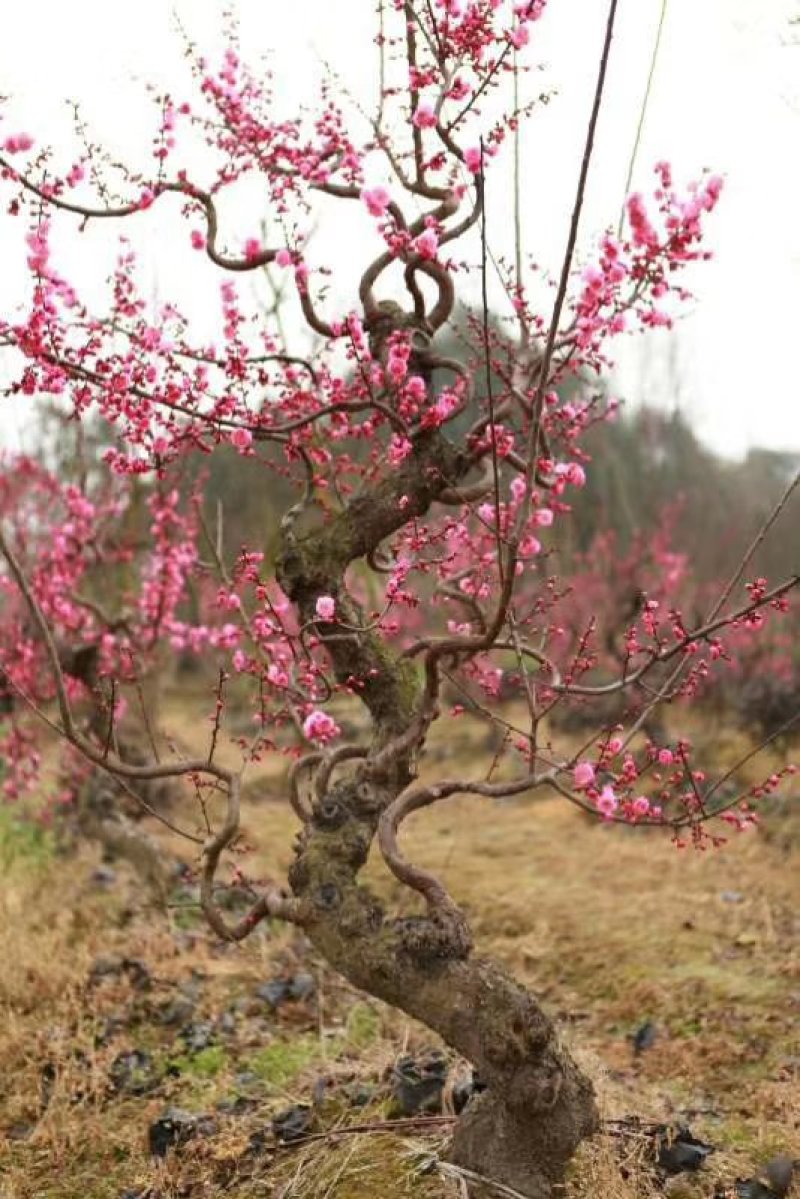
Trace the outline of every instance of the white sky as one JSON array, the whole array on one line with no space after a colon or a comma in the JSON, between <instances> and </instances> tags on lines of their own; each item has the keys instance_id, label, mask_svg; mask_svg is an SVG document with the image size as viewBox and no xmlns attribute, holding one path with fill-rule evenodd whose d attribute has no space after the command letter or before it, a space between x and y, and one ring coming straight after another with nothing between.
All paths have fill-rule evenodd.
<instances>
[{"instance_id":1,"label":"white sky","mask_svg":"<svg viewBox=\"0 0 800 1199\"><path fill-rule=\"evenodd\" d=\"M618 342L616 388L621 397L684 407L707 442L734 456L753 444L800 450L800 388L793 356L800 323L800 31L789 22L800 13L800 0L669 0L665 31L633 185L648 186L653 161L672 160L677 180L690 180L705 166L726 175L727 187L707 229L716 258L692 278L697 301L674 332ZM181 43L172 23L173 11L202 49L212 49L221 23L216 0L139 0L132 6L102 0L39 0L6 13L0 52L2 91L11 97L2 129L30 131L39 142L62 144L71 137L64 99L79 99L96 139L127 160L146 151L156 120L141 85L147 81L186 95ZM527 79L524 89L556 88L559 94L533 117L524 140L525 243L538 262L556 272L563 249L607 6L603 0L551 0L544 18L534 29L532 60L544 68ZM234 4L248 56L272 50L281 105L312 99L322 56L331 62L356 96L374 95L374 0L239 0ZM606 225L617 221L661 0L621 0L608 85L583 225L583 247ZM197 299L210 283L211 306L217 308L213 271L191 251L174 213L158 211L141 218L136 237L153 260L153 286L163 298L176 293L202 319ZM109 231L91 230L82 239L58 241L74 274L91 295L111 264ZM345 296L352 235L370 235L356 212L320 229L309 258L342 269ZM0 214L0 305L6 314L24 292L24 266L17 223ZM487 200L494 252L507 251L508 173L497 170ZM258 209L242 209L232 226L232 245L257 232ZM11 436L8 419L0 424L7 439Z\"/></svg>"}]
</instances>

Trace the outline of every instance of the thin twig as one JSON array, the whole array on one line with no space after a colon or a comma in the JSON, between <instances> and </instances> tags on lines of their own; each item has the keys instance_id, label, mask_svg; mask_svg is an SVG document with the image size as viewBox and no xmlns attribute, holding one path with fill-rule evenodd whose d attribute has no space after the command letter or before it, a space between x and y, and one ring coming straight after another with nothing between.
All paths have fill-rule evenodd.
<instances>
[{"instance_id":1,"label":"thin twig","mask_svg":"<svg viewBox=\"0 0 800 1199\"><path fill-rule=\"evenodd\" d=\"M657 31L652 53L645 92L640 110L636 133L629 163L619 220L617 234L619 240L622 236L626 202L629 195L636 161L640 145L646 113L652 88L665 20L668 0L662 0L661 8Z\"/></svg>"}]
</instances>

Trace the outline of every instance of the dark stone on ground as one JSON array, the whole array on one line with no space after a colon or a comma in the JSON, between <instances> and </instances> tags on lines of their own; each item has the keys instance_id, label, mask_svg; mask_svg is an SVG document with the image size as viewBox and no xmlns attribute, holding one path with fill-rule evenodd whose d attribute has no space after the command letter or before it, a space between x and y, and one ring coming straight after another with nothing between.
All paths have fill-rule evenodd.
<instances>
[{"instance_id":1,"label":"dark stone on ground","mask_svg":"<svg viewBox=\"0 0 800 1199\"><path fill-rule=\"evenodd\" d=\"M395 1102L394 1116L409 1116L424 1112L441 1112L443 1091L448 1071L447 1060L441 1052L434 1050L417 1058L406 1056L399 1060L391 1070L392 1091Z\"/></svg>"},{"instance_id":2,"label":"dark stone on ground","mask_svg":"<svg viewBox=\"0 0 800 1199\"><path fill-rule=\"evenodd\" d=\"M658 1037L658 1030L656 1025L651 1021L645 1021L636 1031L632 1036L632 1040L634 1055L638 1056L650 1049L654 1044Z\"/></svg>"},{"instance_id":3,"label":"dark stone on ground","mask_svg":"<svg viewBox=\"0 0 800 1199\"><path fill-rule=\"evenodd\" d=\"M179 1033L179 1037L184 1043L188 1052L197 1053L213 1045L216 1039L216 1031L213 1023L206 1021L188 1023Z\"/></svg>"},{"instance_id":4,"label":"dark stone on ground","mask_svg":"<svg viewBox=\"0 0 800 1199\"><path fill-rule=\"evenodd\" d=\"M315 994L316 986L313 976L304 972L298 972L297 974L277 977L269 980L258 987L255 993L258 998L265 1001L273 1010L277 1010L282 1004L290 1000L300 1002L310 998Z\"/></svg>"},{"instance_id":5,"label":"dark stone on ground","mask_svg":"<svg viewBox=\"0 0 800 1199\"><path fill-rule=\"evenodd\" d=\"M272 1131L277 1140L283 1143L288 1143L301 1139L310 1132L313 1126L314 1116L313 1109L310 1105L300 1104L291 1107L273 1117L271 1124Z\"/></svg>"},{"instance_id":6,"label":"dark stone on ground","mask_svg":"<svg viewBox=\"0 0 800 1199\"><path fill-rule=\"evenodd\" d=\"M179 996L171 1000L161 1011L159 1018L161 1023L168 1026L182 1024L189 1020L194 1013L195 1003L188 998Z\"/></svg>"},{"instance_id":7,"label":"dark stone on ground","mask_svg":"<svg viewBox=\"0 0 800 1199\"><path fill-rule=\"evenodd\" d=\"M781 1154L769 1161L759 1173L758 1177L742 1180L736 1180L735 1185L737 1199L782 1199L789 1192L796 1167L800 1162L792 1159L789 1155Z\"/></svg>"},{"instance_id":8,"label":"dark stone on ground","mask_svg":"<svg viewBox=\"0 0 800 1199\"><path fill-rule=\"evenodd\" d=\"M142 1096L152 1091L158 1086L160 1079L158 1069L149 1053L136 1049L118 1055L112 1062L109 1073L112 1087L115 1092L136 1096Z\"/></svg>"},{"instance_id":9,"label":"dark stone on ground","mask_svg":"<svg viewBox=\"0 0 800 1199\"><path fill-rule=\"evenodd\" d=\"M170 1149L179 1147L195 1137L212 1135L216 1130L216 1124L209 1116L192 1113L176 1107L170 1107L165 1110L160 1117L151 1124L148 1131L148 1142L151 1155L158 1157L164 1157Z\"/></svg>"},{"instance_id":10,"label":"dark stone on ground","mask_svg":"<svg viewBox=\"0 0 800 1199\"><path fill-rule=\"evenodd\" d=\"M714 1147L696 1138L686 1126L659 1126L655 1133L655 1142L657 1154L657 1164L667 1175L698 1170L703 1164L706 1158L714 1151Z\"/></svg>"},{"instance_id":11,"label":"dark stone on ground","mask_svg":"<svg viewBox=\"0 0 800 1199\"><path fill-rule=\"evenodd\" d=\"M139 959L110 957L96 959L90 969L88 981L90 986L96 985L104 979L125 976L136 990L145 990L150 987L152 979L146 964Z\"/></svg>"}]
</instances>

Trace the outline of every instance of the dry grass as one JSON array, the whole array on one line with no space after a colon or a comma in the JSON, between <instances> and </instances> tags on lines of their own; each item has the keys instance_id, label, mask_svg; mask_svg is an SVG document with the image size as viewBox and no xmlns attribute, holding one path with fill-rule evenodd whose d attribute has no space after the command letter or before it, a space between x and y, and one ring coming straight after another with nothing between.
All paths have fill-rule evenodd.
<instances>
[{"instance_id":1,"label":"dry grass","mask_svg":"<svg viewBox=\"0 0 800 1199\"><path fill-rule=\"evenodd\" d=\"M291 930L267 927L241 947L219 947L190 908L174 909L169 918L147 909L122 868L112 889L92 883L93 852L59 858L49 842L6 824L0 830L0 1072L5 1088L0 1120L0 1197L7 1199L119 1199L127 1191L160 1199L200 1199L223 1192L234 1199L381 1199L457 1197L458 1187L431 1168L442 1128L315 1140L298 1149L252 1148L274 1113L294 1102L308 1102L321 1074L335 1080L315 1114L316 1129L385 1119L388 1106L382 1077L398 1054L431 1044L427 1031L353 991L315 959ZM543 997L596 1081L605 1115L611 1120L634 1112L645 1120L684 1120L719 1149L696 1179L682 1175L666 1193L709 1196L716 1180L746 1175L775 1151L800 1152L800 989L798 860L755 834L740 835L716 852L677 851L659 834L597 826L554 801L488 803L456 798L408 823L402 843L411 857L438 870L471 914L480 951L498 955ZM604 1135L581 1150L569 1188L572 1199L644 1199L658 1189L641 1140ZM294 822L280 796L279 775L273 762L252 780L245 832L257 846L252 869L275 874L288 865ZM168 1104L215 1115L218 1130L160 1161L148 1156L146 1127ZM231 1011L229 1026L208 1050L190 1054L163 1012L195 979L195 1021L212 1021ZM318 999L272 1012L253 996L256 986L278 970L313 972ZM123 1051L146 1050L163 1077L156 1090L141 1096L115 1094L109 1084L110 1065ZM151 984L137 988L135 973L122 971L91 981L92 963L113 956L145 962ZM364 1108L347 1108L340 1096L350 1079L373 1085L374 1097ZM634 1058L629 1037L647 1019L659 1031L652 1049ZM215 1105L238 1094L254 1102L242 1115L215 1111ZM388 900L401 896L374 861L367 872Z\"/></svg>"}]
</instances>

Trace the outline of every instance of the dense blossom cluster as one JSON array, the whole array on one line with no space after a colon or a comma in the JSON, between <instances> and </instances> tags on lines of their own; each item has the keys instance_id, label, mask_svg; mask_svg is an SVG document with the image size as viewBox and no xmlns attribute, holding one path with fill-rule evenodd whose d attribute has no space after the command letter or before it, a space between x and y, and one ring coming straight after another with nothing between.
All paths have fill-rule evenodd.
<instances>
[{"instance_id":1,"label":"dense blossom cluster","mask_svg":"<svg viewBox=\"0 0 800 1199\"><path fill-rule=\"evenodd\" d=\"M547 360L531 349L546 340L548 322L519 279L510 290L521 341L512 343L475 316L462 319L467 351L459 361L438 354L436 333L455 318L455 285L471 278L463 251L482 216L485 180L519 114L512 111L488 128L479 101L511 72L545 8L543 0L436 0L418 11L396 0L397 28L380 43L390 79L371 130L360 142L326 84L320 107L288 120L273 117L269 78L252 72L232 47L216 65L196 60L200 102L163 97L151 171L120 181L121 200L107 207L91 194L85 157L60 172L25 131L5 134L0 164L9 208L26 226L30 293L23 311L0 322L0 341L16 349L16 397L54 400L65 417L104 429L103 468L68 484L25 457L4 462L0 516L42 613L60 644L97 646L97 669L90 683L65 671L71 691L94 690L112 706L145 675L161 645L178 655L212 656L225 678L248 690L254 736L240 741L250 755L297 738L325 747L342 732L327 703L369 689L371 676L331 671L337 639L382 638L383 654L440 664L460 696L452 711L500 699L510 662L528 714L505 724L504 752L514 761L548 765L549 780L603 818L638 823L685 819L698 831L714 797L686 739L642 740L642 713L651 699L691 698L736 651L736 640L771 625L787 603L785 592L754 581L748 600L713 613L696 635L684 613L689 563L661 534L620 556L608 535L567 580L553 557L589 463L580 438L610 410L571 385L607 365L612 339L632 326L666 326L687 294L681 272L705 256L703 222L720 197L721 179L710 175L681 191L665 163L657 164L655 189L628 197L626 231L601 237L594 259L572 269L565 316ZM240 547L232 564L214 548L190 464L227 447L297 487L297 501L281 527L306 519L324 529L345 517L349 536L360 494L377 510L389 494L395 513L376 543L353 551L370 569L368 581L351 561L334 588L326 577L303 609L282 587L263 548ZM138 285L136 252L122 242L106 312L96 314L62 273L51 246L53 222L127 215L168 202L184 206L188 244L221 268L218 339L202 345L175 304L162 304L155 318ZM318 199L356 206L380 236L381 254L365 261L357 296L330 296L309 235ZM54 698L47 658L16 581L5 573L0 648L4 692L42 708ZM296 308L317 339L313 353L289 353L278 324L268 321L233 279L265 268L289 274ZM609 720L583 754L543 747L541 722L559 707L587 706L617 688L631 699L623 721ZM223 199L240 181L256 176L281 235L276 242L219 228ZM36 777L35 715L22 704L5 727L6 794L15 795ZM376 297L390 267L402 268L403 305ZM207 150L204 178L195 178L190 145L199 132ZM739 805L727 819L745 827L754 816ZM458 478L446 479L435 462L457 463ZM482 394L488 355L494 393Z\"/></svg>"}]
</instances>

